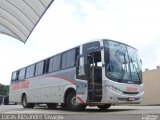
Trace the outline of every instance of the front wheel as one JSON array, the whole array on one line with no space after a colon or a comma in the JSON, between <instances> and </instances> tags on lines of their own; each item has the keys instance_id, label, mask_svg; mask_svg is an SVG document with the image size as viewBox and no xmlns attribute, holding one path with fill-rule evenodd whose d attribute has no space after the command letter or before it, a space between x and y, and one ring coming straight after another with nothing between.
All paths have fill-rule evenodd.
<instances>
[{"instance_id":1,"label":"front wheel","mask_svg":"<svg viewBox=\"0 0 160 120\"><path fill-rule=\"evenodd\" d=\"M27 99L26 95L23 95L22 97L22 101L21 102L23 107L26 108L32 108L36 105L33 103L27 103Z\"/></svg>"},{"instance_id":2,"label":"front wheel","mask_svg":"<svg viewBox=\"0 0 160 120\"><path fill-rule=\"evenodd\" d=\"M78 103L76 103L76 94L74 93L70 93L67 97L66 101L67 109L72 111L76 111L83 110L86 108L86 105L82 105Z\"/></svg>"},{"instance_id":3,"label":"front wheel","mask_svg":"<svg viewBox=\"0 0 160 120\"><path fill-rule=\"evenodd\" d=\"M105 104L103 105L98 105L97 107L101 110L106 110L111 107L111 104Z\"/></svg>"}]
</instances>

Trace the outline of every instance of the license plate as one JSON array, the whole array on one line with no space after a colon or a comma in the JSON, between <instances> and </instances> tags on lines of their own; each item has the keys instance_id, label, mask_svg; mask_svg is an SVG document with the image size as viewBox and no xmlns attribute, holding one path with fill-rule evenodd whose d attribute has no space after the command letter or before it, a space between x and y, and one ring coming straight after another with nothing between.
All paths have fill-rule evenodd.
<instances>
[{"instance_id":1,"label":"license plate","mask_svg":"<svg viewBox=\"0 0 160 120\"><path fill-rule=\"evenodd\" d=\"M130 101L134 101L136 99L133 97L129 97L128 100Z\"/></svg>"}]
</instances>

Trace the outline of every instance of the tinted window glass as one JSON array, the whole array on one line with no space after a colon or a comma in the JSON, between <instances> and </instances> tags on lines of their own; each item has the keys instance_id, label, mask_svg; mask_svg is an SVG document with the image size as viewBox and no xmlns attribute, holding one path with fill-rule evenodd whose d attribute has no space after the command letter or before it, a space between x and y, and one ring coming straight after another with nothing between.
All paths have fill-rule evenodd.
<instances>
[{"instance_id":1,"label":"tinted window glass","mask_svg":"<svg viewBox=\"0 0 160 120\"><path fill-rule=\"evenodd\" d=\"M60 70L61 59L61 55L57 55L49 59L49 72L53 72L59 70Z\"/></svg>"},{"instance_id":2,"label":"tinted window glass","mask_svg":"<svg viewBox=\"0 0 160 120\"><path fill-rule=\"evenodd\" d=\"M35 65L30 65L32 66L27 67L26 76L26 78L29 78L34 76L34 71Z\"/></svg>"},{"instance_id":3,"label":"tinted window glass","mask_svg":"<svg viewBox=\"0 0 160 120\"><path fill-rule=\"evenodd\" d=\"M12 75L12 80L10 81L15 81L17 77L16 74L16 72L13 72Z\"/></svg>"},{"instance_id":4,"label":"tinted window glass","mask_svg":"<svg viewBox=\"0 0 160 120\"><path fill-rule=\"evenodd\" d=\"M61 56L59 55L58 55L54 57L53 64L53 71L56 71L60 69L61 58L60 60Z\"/></svg>"},{"instance_id":5,"label":"tinted window glass","mask_svg":"<svg viewBox=\"0 0 160 120\"><path fill-rule=\"evenodd\" d=\"M49 59L49 72L52 72L53 70L53 64L54 58L53 57Z\"/></svg>"},{"instance_id":6,"label":"tinted window glass","mask_svg":"<svg viewBox=\"0 0 160 120\"><path fill-rule=\"evenodd\" d=\"M92 42L84 44L83 47L83 51L86 53L92 53L100 50L100 42L98 41L94 42Z\"/></svg>"},{"instance_id":7,"label":"tinted window glass","mask_svg":"<svg viewBox=\"0 0 160 120\"><path fill-rule=\"evenodd\" d=\"M42 75L44 70L44 61L42 61L36 64L35 76Z\"/></svg>"},{"instance_id":8,"label":"tinted window glass","mask_svg":"<svg viewBox=\"0 0 160 120\"><path fill-rule=\"evenodd\" d=\"M23 80L25 77L25 70L27 69L24 68L20 70L19 76L19 80Z\"/></svg>"},{"instance_id":9,"label":"tinted window glass","mask_svg":"<svg viewBox=\"0 0 160 120\"><path fill-rule=\"evenodd\" d=\"M67 53L67 60L66 65L67 69L69 67L71 67L75 65L75 50L75 49L68 52Z\"/></svg>"},{"instance_id":10,"label":"tinted window glass","mask_svg":"<svg viewBox=\"0 0 160 120\"><path fill-rule=\"evenodd\" d=\"M64 53L62 57L62 69L66 68L67 55L67 53Z\"/></svg>"},{"instance_id":11,"label":"tinted window glass","mask_svg":"<svg viewBox=\"0 0 160 120\"><path fill-rule=\"evenodd\" d=\"M73 67L75 64L75 49L68 51L67 52L63 54L62 59L62 69L69 68L69 67Z\"/></svg>"}]
</instances>

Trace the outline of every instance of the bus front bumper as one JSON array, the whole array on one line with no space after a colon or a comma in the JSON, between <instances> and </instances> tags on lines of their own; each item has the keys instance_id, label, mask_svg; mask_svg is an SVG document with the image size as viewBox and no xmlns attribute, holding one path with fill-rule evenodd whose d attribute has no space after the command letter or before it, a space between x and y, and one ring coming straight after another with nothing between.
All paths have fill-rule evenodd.
<instances>
[{"instance_id":1,"label":"bus front bumper","mask_svg":"<svg viewBox=\"0 0 160 120\"><path fill-rule=\"evenodd\" d=\"M139 91L139 93L137 94L124 94L122 91L114 90L110 88L106 87L106 89L104 89L103 94L102 103L106 103L117 104L138 104L142 101L143 97L144 91Z\"/></svg>"}]
</instances>

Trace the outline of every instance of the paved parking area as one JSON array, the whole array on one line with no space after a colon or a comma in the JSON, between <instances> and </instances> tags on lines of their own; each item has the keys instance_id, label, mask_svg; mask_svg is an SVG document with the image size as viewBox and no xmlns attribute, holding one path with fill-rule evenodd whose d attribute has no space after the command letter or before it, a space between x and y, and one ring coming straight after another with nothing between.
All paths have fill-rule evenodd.
<instances>
[{"instance_id":1,"label":"paved parking area","mask_svg":"<svg viewBox=\"0 0 160 120\"><path fill-rule=\"evenodd\" d=\"M40 107L36 107L33 109L25 109L20 105L1 105L0 108L0 118L1 120L3 116L3 120L5 119L5 115L14 115L16 119L17 116L15 115L41 115L39 119L43 119L62 120L60 119L67 120L83 120L81 119L88 120L160 120L160 106L113 106L109 109L106 111L101 111L96 107L87 107L87 109L83 111L75 112L64 110L63 111L60 107L54 110L50 110L46 107L44 106ZM30 118L30 120L33 120L38 118ZM23 118L22 116L21 120ZM47 117L45 116L48 115Z\"/></svg>"}]
</instances>

